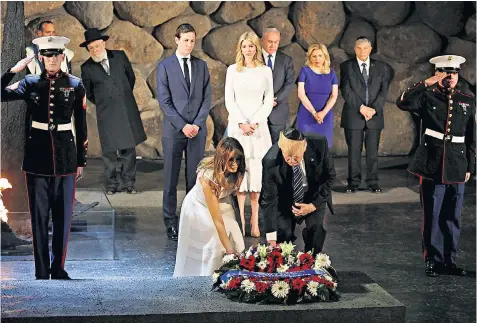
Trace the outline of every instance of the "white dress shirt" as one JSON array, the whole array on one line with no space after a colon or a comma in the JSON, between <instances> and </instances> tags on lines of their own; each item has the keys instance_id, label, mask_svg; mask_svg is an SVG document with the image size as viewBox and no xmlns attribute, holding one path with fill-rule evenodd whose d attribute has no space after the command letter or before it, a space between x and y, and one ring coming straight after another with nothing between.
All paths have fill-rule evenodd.
<instances>
[{"instance_id":1,"label":"white dress shirt","mask_svg":"<svg viewBox=\"0 0 477 323\"><path fill-rule=\"evenodd\" d=\"M266 52L262 47L262 53L264 58L264 62L267 67L268 65L268 58L270 54ZM272 66L272 71L275 67L276 51L275 53L270 55L273 55L271 56Z\"/></svg>"},{"instance_id":2,"label":"white dress shirt","mask_svg":"<svg viewBox=\"0 0 477 323\"><path fill-rule=\"evenodd\" d=\"M189 68L189 80L192 81L192 75L191 60L191 56L190 54L186 56L181 56L176 50L176 52L175 54L179 61L181 68L182 71L185 78L184 69L184 63L183 58L187 58L187 64Z\"/></svg>"},{"instance_id":3,"label":"white dress shirt","mask_svg":"<svg viewBox=\"0 0 477 323\"><path fill-rule=\"evenodd\" d=\"M361 74L363 72L363 68L362 64L365 63L366 65L366 67L368 74L369 77L370 61L370 60L369 55L366 61L361 61L358 57L357 60L360 70Z\"/></svg>"},{"instance_id":4,"label":"white dress shirt","mask_svg":"<svg viewBox=\"0 0 477 323\"><path fill-rule=\"evenodd\" d=\"M300 165L303 175L303 186L306 193L306 188L308 185L306 174L304 159L303 158L300 164ZM267 241L272 240L276 241L277 239L277 232L275 231L276 232L271 232L266 234L266 237Z\"/></svg>"},{"instance_id":5,"label":"white dress shirt","mask_svg":"<svg viewBox=\"0 0 477 323\"><path fill-rule=\"evenodd\" d=\"M105 65L107 65L109 71L110 71L110 67L109 60L107 55L107 51L105 49L104 54L104 55L101 61L100 60L100 64L102 64L102 66ZM104 62L103 60L105 59L106 61ZM104 67L103 68L104 70Z\"/></svg>"},{"instance_id":6,"label":"white dress shirt","mask_svg":"<svg viewBox=\"0 0 477 323\"><path fill-rule=\"evenodd\" d=\"M362 64L364 63L366 64L367 74L368 72L368 76L369 78L370 62L370 58L369 55L366 61L362 61L358 58L357 57L357 61L360 69L361 75L363 71L363 67ZM363 104L361 104L360 108L365 105Z\"/></svg>"}]
</instances>

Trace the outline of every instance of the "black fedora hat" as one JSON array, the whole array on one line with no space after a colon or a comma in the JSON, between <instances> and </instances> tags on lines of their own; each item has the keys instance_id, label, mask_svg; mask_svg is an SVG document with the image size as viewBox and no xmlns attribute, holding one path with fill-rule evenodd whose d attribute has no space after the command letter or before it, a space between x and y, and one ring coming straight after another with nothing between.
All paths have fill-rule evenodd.
<instances>
[{"instance_id":1,"label":"black fedora hat","mask_svg":"<svg viewBox=\"0 0 477 323\"><path fill-rule=\"evenodd\" d=\"M84 32L85 42L82 43L78 46L83 47L85 47L90 43L97 40L101 39L105 41L109 39L109 36L105 35L102 35L97 28L91 28L93 29L89 29Z\"/></svg>"}]
</instances>

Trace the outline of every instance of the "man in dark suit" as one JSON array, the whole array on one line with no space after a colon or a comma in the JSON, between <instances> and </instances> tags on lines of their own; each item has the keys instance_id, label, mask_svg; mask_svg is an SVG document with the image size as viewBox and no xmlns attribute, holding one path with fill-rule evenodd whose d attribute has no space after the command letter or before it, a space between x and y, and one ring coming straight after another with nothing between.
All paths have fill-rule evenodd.
<instances>
[{"instance_id":1,"label":"man in dark suit","mask_svg":"<svg viewBox=\"0 0 477 323\"><path fill-rule=\"evenodd\" d=\"M176 241L178 236L177 227L178 218L176 213L177 203L177 187L182 157L185 150L186 176L186 189L188 193L196 183L196 170L200 161L204 156L207 131L206 122L211 106L211 95L210 78L206 62L190 55L195 45L196 32L191 24L182 24L176 29L175 38L177 48L176 52L162 61L158 64L157 73L158 98L163 115L162 141L164 156L164 175L163 212L168 238Z\"/></svg>"},{"instance_id":2,"label":"man in dark suit","mask_svg":"<svg viewBox=\"0 0 477 323\"><path fill-rule=\"evenodd\" d=\"M278 29L274 28L267 28L262 31L262 36L261 40L262 46L262 52L265 64L271 68L273 72L274 102L272 111L268 118L268 124L273 145L278 141L280 133L285 129L288 123L290 115L288 101L288 97L294 85L294 74L293 61L288 55L277 52L280 40L280 33Z\"/></svg>"},{"instance_id":3,"label":"man in dark suit","mask_svg":"<svg viewBox=\"0 0 477 323\"><path fill-rule=\"evenodd\" d=\"M383 62L372 59L369 56L372 50L372 43L366 37L359 37L355 43L356 58L345 61L340 65L341 79L341 92L345 102L342 113L341 126L344 130L348 151L348 185L346 189L346 193L354 193L361 182L361 154L364 140L366 150L366 160L367 172L366 181L369 189L374 193L381 193L378 175L378 150L381 131L384 127L384 106L391 76L390 66Z\"/></svg>"},{"instance_id":4,"label":"man in dark suit","mask_svg":"<svg viewBox=\"0 0 477 323\"><path fill-rule=\"evenodd\" d=\"M122 189L130 194L136 194L135 182L136 170L136 146L147 139L133 92L135 77L132 67L125 53L120 50L105 50L105 42L110 37L101 35L98 29L93 28L85 31L85 41L79 47L86 47L91 57L81 65L81 76L87 92L87 97L96 107L98 128L104 163L105 184L108 196L114 194L121 190L117 179L116 168L120 166L120 176L122 180ZM117 165L119 157L120 165Z\"/></svg>"},{"instance_id":5,"label":"man in dark suit","mask_svg":"<svg viewBox=\"0 0 477 323\"><path fill-rule=\"evenodd\" d=\"M296 222L300 223L305 221L306 226L302 233L305 245L305 251L313 250L314 254L321 252L325 240L326 232L323 226L326 204L333 214L331 188L336 176L333 160L328 148L326 137L317 134L309 133L303 134L296 129L290 128L281 133L278 143L273 145L263 159L263 170L262 189L259 202L266 220L267 240L271 245L282 242L294 241L296 238L294 234Z\"/></svg>"}]
</instances>

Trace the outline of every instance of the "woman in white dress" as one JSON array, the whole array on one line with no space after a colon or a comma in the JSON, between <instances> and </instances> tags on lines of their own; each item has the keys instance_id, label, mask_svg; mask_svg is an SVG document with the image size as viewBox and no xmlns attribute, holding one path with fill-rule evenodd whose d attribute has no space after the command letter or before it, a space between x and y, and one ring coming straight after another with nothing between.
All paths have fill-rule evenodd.
<instances>
[{"instance_id":1,"label":"woman in white dress","mask_svg":"<svg viewBox=\"0 0 477 323\"><path fill-rule=\"evenodd\" d=\"M258 216L262 176L262 159L272 144L267 123L267 119L273 108L273 82L271 69L264 65L261 48L258 36L252 32L246 32L240 36L237 47L236 63L228 67L226 76L225 93L225 104L229 114L228 119L228 136L235 138L242 144L245 153L246 173L237 195L242 225L242 231L245 236L244 206L247 192L249 192L252 212L251 221L251 234L254 238L260 236Z\"/></svg>"},{"instance_id":2,"label":"woman in white dress","mask_svg":"<svg viewBox=\"0 0 477 323\"><path fill-rule=\"evenodd\" d=\"M243 251L245 247L240 228L235 218L235 214L232 204L231 195L237 192L243 179L245 171L245 158L243 148L235 138L227 137L219 142L214 157L204 158L198 168L198 174L196 184L186 196L182 205L179 224L179 232L174 277L185 276L205 276L212 275L214 271L219 268L224 254L239 253Z\"/></svg>"}]
</instances>

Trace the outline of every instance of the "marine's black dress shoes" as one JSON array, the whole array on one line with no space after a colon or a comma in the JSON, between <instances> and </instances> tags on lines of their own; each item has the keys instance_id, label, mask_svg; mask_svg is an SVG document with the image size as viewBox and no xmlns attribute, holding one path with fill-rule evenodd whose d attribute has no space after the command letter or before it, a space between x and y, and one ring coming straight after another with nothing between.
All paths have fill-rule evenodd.
<instances>
[{"instance_id":1,"label":"marine's black dress shoes","mask_svg":"<svg viewBox=\"0 0 477 323\"><path fill-rule=\"evenodd\" d=\"M382 193L382 189L377 185L372 185L374 186L370 186L369 189L372 193Z\"/></svg>"},{"instance_id":2,"label":"marine's black dress shoes","mask_svg":"<svg viewBox=\"0 0 477 323\"><path fill-rule=\"evenodd\" d=\"M68 274L64 269L60 269L60 270L56 272L52 272L51 275L51 279L66 280L71 280L71 279Z\"/></svg>"},{"instance_id":3,"label":"marine's black dress shoes","mask_svg":"<svg viewBox=\"0 0 477 323\"><path fill-rule=\"evenodd\" d=\"M425 265L425 274L430 277L437 277L442 271L442 265L441 265L437 263L433 260L426 260Z\"/></svg>"}]
</instances>

